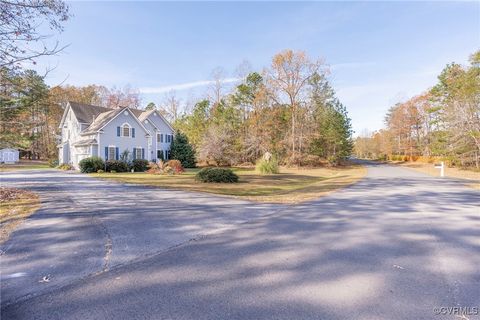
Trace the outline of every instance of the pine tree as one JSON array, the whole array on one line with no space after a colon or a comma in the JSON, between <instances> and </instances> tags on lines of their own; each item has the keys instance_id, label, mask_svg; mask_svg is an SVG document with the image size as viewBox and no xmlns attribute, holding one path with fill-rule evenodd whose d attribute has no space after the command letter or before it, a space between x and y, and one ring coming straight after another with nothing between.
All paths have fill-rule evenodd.
<instances>
[{"instance_id":1,"label":"pine tree","mask_svg":"<svg viewBox=\"0 0 480 320\"><path fill-rule=\"evenodd\" d=\"M196 165L195 152L191 144L190 144L186 135L180 132L177 132L174 138L171 148L171 155L172 159L179 160L182 164L183 167L188 168L194 168Z\"/></svg>"}]
</instances>

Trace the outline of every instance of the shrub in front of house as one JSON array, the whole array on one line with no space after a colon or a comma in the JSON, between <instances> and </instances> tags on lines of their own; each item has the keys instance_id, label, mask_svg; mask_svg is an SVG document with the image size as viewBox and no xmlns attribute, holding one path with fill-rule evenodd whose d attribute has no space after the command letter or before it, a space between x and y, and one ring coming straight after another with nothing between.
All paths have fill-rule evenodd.
<instances>
[{"instance_id":1,"label":"shrub in front of house","mask_svg":"<svg viewBox=\"0 0 480 320\"><path fill-rule=\"evenodd\" d=\"M196 175L196 180L201 182L208 183L234 183L238 182L239 178L231 169L225 168L202 168Z\"/></svg>"},{"instance_id":2,"label":"shrub in front of house","mask_svg":"<svg viewBox=\"0 0 480 320\"><path fill-rule=\"evenodd\" d=\"M81 160L79 163L80 171L83 173L89 173L96 172L99 170L104 169L105 164L102 158L93 156L94 157L89 157Z\"/></svg>"},{"instance_id":3,"label":"shrub in front of house","mask_svg":"<svg viewBox=\"0 0 480 320\"><path fill-rule=\"evenodd\" d=\"M105 162L107 172L113 172L111 173L118 172L127 172L129 169L128 165L126 162L117 160L109 160Z\"/></svg>"},{"instance_id":4,"label":"shrub in front of house","mask_svg":"<svg viewBox=\"0 0 480 320\"><path fill-rule=\"evenodd\" d=\"M256 170L262 174L262 175L269 174L275 174L279 173L279 166L277 158L273 156L268 160L264 158L263 157L257 161L256 166Z\"/></svg>"},{"instance_id":5,"label":"shrub in front of house","mask_svg":"<svg viewBox=\"0 0 480 320\"><path fill-rule=\"evenodd\" d=\"M149 161L148 160L140 159L134 159L131 164L131 168L136 172L144 172L148 169L149 165Z\"/></svg>"},{"instance_id":6,"label":"shrub in front of house","mask_svg":"<svg viewBox=\"0 0 480 320\"><path fill-rule=\"evenodd\" d=\"M161 160L157 162L150 162L148 168L149 168L146 172L151 174L170 175L175 174L175 173L174 169L167 164L168 163Z\"/></svg>"},{"instance_id":7,"label":"shrub in front of house","mask_svg":"<svg viewBox=\"0 0 480 320\"><path fill-rule=\"evenodd\" d=\"M173 159L175 160L170 160L165 164L169 167L172 168L172 169L175 174L179 174L185 171L180 160L177 160Z\"/></svg>"}]
</instances>

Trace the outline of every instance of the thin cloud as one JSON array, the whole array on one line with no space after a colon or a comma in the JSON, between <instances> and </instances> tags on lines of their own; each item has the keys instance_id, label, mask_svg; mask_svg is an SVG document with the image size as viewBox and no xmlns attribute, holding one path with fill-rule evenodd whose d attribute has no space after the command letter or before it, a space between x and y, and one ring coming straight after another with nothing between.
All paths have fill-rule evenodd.
<instances>
[{"instance_id":1,"label":"thin cloud","mask_svg":"<svg viewBox=\"0 0 480 320\"><path fill-rule=\"evenodd\" d=\"M331 65L330 67L332 70L345 69L354 69L370 67L377 65L377 63L373 62L349 62L347 63L340 63Z\"/></svg>"},{"instance_id":2,"label":"thin cloud","mask_svg":"<svg viewBox=\"0 0 480 320\"><path fill-rule=\"evenodd\" d=\"M201 87L213 84L216 82L213 80L200 80L202 81L197 81L179 84L177 84L155 87L144 87L139 89L140 93L150 94L167 93L165 92L187 90L192 88ZM236 82L242 80L239 78L227 78L222 80L222 83L231 83Z\"/></svg>"}]
</instances>

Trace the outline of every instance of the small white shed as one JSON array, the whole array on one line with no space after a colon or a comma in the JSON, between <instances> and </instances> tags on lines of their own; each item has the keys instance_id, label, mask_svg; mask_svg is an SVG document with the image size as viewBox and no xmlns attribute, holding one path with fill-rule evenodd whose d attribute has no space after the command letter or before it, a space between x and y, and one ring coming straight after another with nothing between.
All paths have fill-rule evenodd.
<instances>
[{"instance_id":1,"label":"small white shed","mask_svg":"<svg viewBox=\"0 0 480 320\"><path fill-rule=\"evenodd\" d=\"M11 164L13 164L19 161L19 151L16 149L9 148L5 148L0 150L0 163Z\"/></svg>"}]
</instances>

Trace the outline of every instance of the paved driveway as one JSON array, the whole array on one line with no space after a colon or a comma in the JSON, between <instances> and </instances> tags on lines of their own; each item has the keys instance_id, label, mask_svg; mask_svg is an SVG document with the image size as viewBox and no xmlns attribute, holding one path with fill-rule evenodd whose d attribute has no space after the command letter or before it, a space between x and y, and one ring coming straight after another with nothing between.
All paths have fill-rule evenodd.
<instances>
[{"instance_id":1,"label":"paved driveway","mask_svg":"<svg viewBox=\"0 0 480 320\"><path fill-rule=\"evenodd\" d=\"M434 308L465 307L467 312L474 313L480 305L480 193L451 180L432 178L407 169L378 165L369 167L368 176L358 184L319 200L288 207L260 205L211 196L99 182L83 176L54 173L38 173L29 177L29 184L46 198L45 207L26 222L5 246L2 258L2 283L3 317L14 319L340 319L455 319L455 315L436 315ZM10 174L2 177L7 185L20 183L22 177ZM45 272L52 275L49 283L37 282ZM479 315L468 315L468 319L479 319Z\"/></svg>"},{"instance_id":2,"label":"paved driveway","mask_svg":"<svg viewBox=\"0 0 480 320\"><path fill-rule=\"evenodd\" d=\"M52 170L2 174L1 178L2 186L15 186L29 189L38 193L42 200L42 208L23 224L1 248L2 294L2 305L9 304L72 282L90 275L102 273L113 267L153 254L212 233L224 231L236 224L274 212L280 208L275 205L258 204L205 194L157 189L143 186L127 185L95 179L83 174L76 174ZM49 277L49 282L41 281L45 275Z\"/></svg>"}]
</instances>

